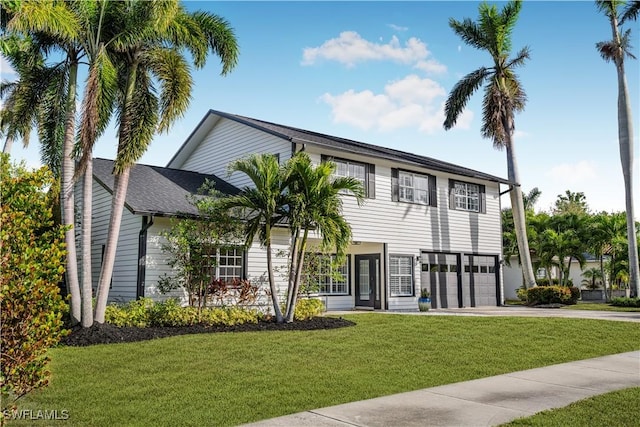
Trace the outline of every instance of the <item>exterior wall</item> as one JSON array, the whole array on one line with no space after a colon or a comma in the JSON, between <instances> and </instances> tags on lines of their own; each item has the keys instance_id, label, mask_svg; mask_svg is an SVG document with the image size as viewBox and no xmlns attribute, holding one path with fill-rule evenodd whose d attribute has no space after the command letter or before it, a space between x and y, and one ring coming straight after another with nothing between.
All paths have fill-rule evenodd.
<instances>
[{"instance_id":1,"label":"exterior wall","mask_svg":"<svg viewBox=\"0 0 640 427\"><path fill-rule=\"evenodd\" d=\"M222 118L204 138L182 165L172 165L172 167L209 174L213 174L240 188L249 184L249 179L243 173L238 173L228 176L228 165L233 161L254 153L265 153L278 154L281 162L286 161L291 155L291 142L227 119Z\"/></svg>"},{"instance_id":2,"label":"exterior wall","mask_svg":"<svg viewBox=\"0 0 640 427\"><path fill-rule=\"evenodd\" d=\"M456 253L502 255L499 184L433 171L425 168L402 166L388 161L337 152L321 151L308 146L306 150L314 162L320 163L322 154L375 164L375 199L366 199L363 206L359 207L354 198L347 196L343 198L343 206L345 217L352 227L353 241L383 244L387 244L387 257L383 263L388 264L388 254L411 255L414 260L421 256L422 251L432 251ZM437 180L437 207L392 201L391 169L395 167L435 175ZM449 209L449 178L486 185L486 213L474 213ZM414 262L414 277L415 295L411 297L388 297L388 310L417 310L417 301L420 291L420 262Z\"/></svg>"},{"instance_id":3,"label":"exterior wall","mask_svg":"<svg viewBox=\"0 0 640 427\"><path fill-rule=\"evenodd\" d=\"M141 217L134 215L124 207L121 227L118 242L112 280L112 286L109 293L109 302L118 302L136 299L137 270L138 266L138 236L142 223ZM106 243L111 210L111 194L104 189L101 185L94 181L93 190L92 245L92 282L96 290L98 282L102 263L103 247Z\"/></svg>"}]
</instances>

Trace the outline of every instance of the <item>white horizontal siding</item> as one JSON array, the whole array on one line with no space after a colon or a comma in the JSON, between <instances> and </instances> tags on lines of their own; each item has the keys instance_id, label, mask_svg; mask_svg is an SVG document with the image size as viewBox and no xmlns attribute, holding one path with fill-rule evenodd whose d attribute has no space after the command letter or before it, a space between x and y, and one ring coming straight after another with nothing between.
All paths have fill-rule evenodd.
<instances>
[{"instance_id":1,"label":"white horizontal siding","mask_svg":"<svg viewBox=\"0 0 640 427\"><path fill-rule=\"evenodd\" d=\"M245 174L237 172L228 177L228 165L233 161L255 153L265 153L278 154L281 162L287 161L291 154L291 142L228 119L221 118L184 162L181 168L202 173L213 174L240 188L249 185L250 181Z\"/></svg>"}]
</instances>

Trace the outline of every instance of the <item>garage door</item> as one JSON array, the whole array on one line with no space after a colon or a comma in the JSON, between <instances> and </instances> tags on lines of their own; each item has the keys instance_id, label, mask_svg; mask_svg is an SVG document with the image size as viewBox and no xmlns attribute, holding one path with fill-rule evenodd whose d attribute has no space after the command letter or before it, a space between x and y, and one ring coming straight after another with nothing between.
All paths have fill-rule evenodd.
<instances>
[{"instance_id":1,"label":"garage door","mask_svg":"<svg viewBox=\"0 0 640 427\"><path fill-rule=\"evenodd\" d=\"M430 290L432 308L453 308L487 306L496 306L500 304L498 282L498 256L490 255L463 255L451 253L438 253L422 252L421 287Z\"/></svg>"},{"instance_id":2,"label":"garage door","mask_svg":"<svg viewBox=\"0 0 640 427\"><path fill-rule=\"evenodd\" d=\"M495 306L499 305L498 291L497 256L487 256L465 255L462 278L464 302L464 306L470 307L485 306Z\"/></svg>"}]
</instances>

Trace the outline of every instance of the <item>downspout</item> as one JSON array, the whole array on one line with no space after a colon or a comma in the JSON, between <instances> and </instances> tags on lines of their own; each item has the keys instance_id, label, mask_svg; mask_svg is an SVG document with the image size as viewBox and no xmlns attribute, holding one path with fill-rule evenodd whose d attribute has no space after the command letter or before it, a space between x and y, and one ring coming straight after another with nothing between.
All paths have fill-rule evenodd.
<instances>
[{"instance_id":1,"label":"downspout","mask_svg":"<svg viewBox=\"0 0 640 427\"><path fill-rule=\"evenodd\" d=\"M153 216L143 216L142 221L142 227L139 233L138 262L137 280L136 295L136 299L144 298L145 294L146 264L147 234L148 229L154 224L153 220Z\"/></svg>"}]
</instances>

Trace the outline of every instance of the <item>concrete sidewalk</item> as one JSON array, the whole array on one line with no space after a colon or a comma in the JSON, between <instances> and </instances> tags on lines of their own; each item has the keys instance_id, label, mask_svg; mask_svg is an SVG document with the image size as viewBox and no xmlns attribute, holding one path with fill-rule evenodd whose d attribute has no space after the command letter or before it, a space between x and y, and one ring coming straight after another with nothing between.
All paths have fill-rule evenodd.
<instances>
[{"instance_id":1,"label":"concrete sidewalk","mask_svg":"<svg viewBox=\"0 0 640 427\"><path fill-rule=\"evenodd\" d=\"M256 426L493 426L549 409L563 407L581 399L615 390L640 386L640 351L625 353L566 363L420 390L328 407L257 422L249 425Z\"/></svg>"}]
</instances>

